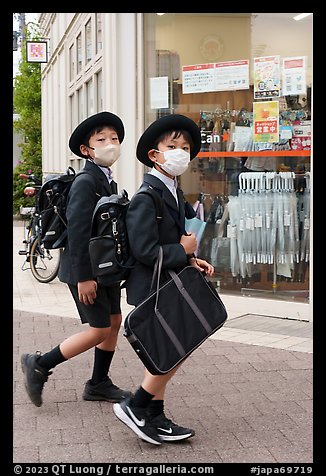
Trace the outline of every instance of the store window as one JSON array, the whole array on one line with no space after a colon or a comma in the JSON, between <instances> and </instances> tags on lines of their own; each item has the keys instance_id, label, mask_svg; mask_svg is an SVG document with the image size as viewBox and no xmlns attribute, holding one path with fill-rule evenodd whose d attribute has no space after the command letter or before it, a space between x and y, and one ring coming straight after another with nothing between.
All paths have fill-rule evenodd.
<instances>
[{"instance_id":1,"label":"store window","mask_svg":"<svg viewBox=\"0 0 326 476\"><path fill-rule=\"evenodd\" d=\"M85 26L85 56L86 64L87 64L91 61L92 57L92 28L91 19L90 19Z\"/></svg>"},{"instance_id":2,"label":"store window","mask_svg":"<svg viewBox=\"0 0 326 476\"><path fill-rule=\"evenodd\" d=\"M81 72L82 68L82 39L81 32L77 37L77 74L79 74Z\"/></svg>"},{"instance_id":3,"label":"store window","mask_svg":"<svg viewBox=\"0 0 326 476\"><path fill-rule=\"evenodd\" d=\"M84 118L84 108L83 93L83 89L82 87L77 90L77 98L78 116L78 123L80 123Z\"/></svg>"},{"instance_id":4,"label":"store window","mask_svg":"<svg viewBox=\"0 0 326 476\"><path fill-rule=\"evenodd\" d=\"M75 111L76 111L75 104L75 94L71 94L69 97L69 101L70 119L70 130L73 131L76 126L76 122L77 123Z\"/></svg>"},{"instance_id":5,"label":"store window","mask_svg":"<svg viewBox=\"0 0 326 476\"><path fill-rule=\"evenodd\" d=\"M102 49L102 14L100 13L95 13L96 34L96 54L98 54Z\"/></svg>"},{"instance_id":6,"label":"store window","mask_svg":"<svg viewBox=\"0 0 326 476\"><path fill-rule=\"evenodd\" d=\"M196 209L198 219L186 224L196 230L199 243L198 254L213 264L215 268L214 282L223 291L237 294L309 302L310 165L311 135L312 29L312 15L297 22L290 13L188 13L156 14L144 14L146 84L145 89L145 127L161 115L180 113L192 118L200 127L202 139L202 150L191 163L188 171L180 177L180 185L189 201Z\"/></svg>"},{"instance_id":7,"label":"store window","mask_svg":"<svg viewBox=\"0 0 326 476\"><path fill-rule=\"evenodd\" d=\"M94 109L93 90L93 78L86 83L86 97L87 111L86 116L89 117L89 116L94 114Z\"/></svg>"},{"instance_id":8,"label":"store window","mask_svg":"<svg viewBox=\"0 0 326 476\"><path fill-rule=\"evenodd\" d=\"M69 49L69 81L72 81L74 77L75 73L75 44L73 44Z\"/></svg>"},{"instance_id":9,"label":"store window","mask_svg":"<svg viewBox=\"0 0 326 476\"><path fill-rule=\"evenodd\" d=\"M102 75L102 70L101 70L95 75L96 81L96 89L97 93L96 96L97 106L97 110L98 112L103 111L103 94Z\"/></svg>"}]
</instances>

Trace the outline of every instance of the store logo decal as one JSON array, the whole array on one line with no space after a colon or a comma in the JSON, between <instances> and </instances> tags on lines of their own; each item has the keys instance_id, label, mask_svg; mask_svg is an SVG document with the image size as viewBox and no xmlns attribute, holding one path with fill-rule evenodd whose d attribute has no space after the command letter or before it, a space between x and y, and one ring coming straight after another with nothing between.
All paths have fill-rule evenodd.
<instances>
[{"instance_id":1,"label":"store logo decal","mask_svg":"<svg viewBox=\"0 0 326 476\"><path fill-rule=\"evenodd\" d=\"M221 135L217 134L207 135L206 134L202 132L201 135L201 142L202 144L209 143L214 143L227 142L230 138L230 134L227 132L225 132Z\"/></svg>"}]
</instances>

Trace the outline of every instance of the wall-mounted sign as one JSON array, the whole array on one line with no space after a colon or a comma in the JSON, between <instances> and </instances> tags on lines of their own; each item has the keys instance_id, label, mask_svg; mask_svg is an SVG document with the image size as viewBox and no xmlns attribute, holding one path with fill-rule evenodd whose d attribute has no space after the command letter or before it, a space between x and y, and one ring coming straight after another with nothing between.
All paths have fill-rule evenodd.
<instances>
[{"instance_id":1,"label":"wall-mounted sign","mask_svg":"<svg viewBox=\"0 0 326 476\"><path fill-rule=\"evenodd\" d=\"M230 61L217 63L215 64L216 70L216 90L219 91L236 90L249 89L249 60L241 60L237 61Z\"/></svg>"},{"instance_id":2,"label":"wall-mounted sign","mask_svg":"<svg viewBox=\"0 0 326 476\"><path fill-rule=\"evenodd\" d=\"M184 66L182 68L182 90L183 94L190 93L197 93L213 91L215 90L215 72L214 63L207 64L203 64Z\"/></svg>"},{"instance_id":3,"label":"wall-mounted sign","mask_svg":"<svg viewBox=\"0 0 326 476\"><path fill-rule=\"evenodd\" d=\"M45 41L26 41L26 61L28 62L41 63L46 63L48 60L47 42Z\"/></svg>"},{"instance_id":4,"label":"wall-mounted sign","mask_svg":"<svg viewBox=\"0 0 326 476\"><path fill-rule=\"evenodd\" d=\"M238 61L232 61L184 66L182 68L182 90L183 94L192 93L198 93L214 91L223 91L245 89L249 89L249 60L240 60Z\"/></svg>"}]
</instances>

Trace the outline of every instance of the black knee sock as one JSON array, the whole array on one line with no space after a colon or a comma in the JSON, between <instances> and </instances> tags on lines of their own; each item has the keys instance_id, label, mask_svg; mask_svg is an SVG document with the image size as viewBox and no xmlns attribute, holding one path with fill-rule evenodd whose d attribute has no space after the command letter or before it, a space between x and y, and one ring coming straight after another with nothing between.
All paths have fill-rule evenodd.
<instances>
[{"instance_id":1,"label":"black knee sock","mask_svg":"<svg viewBox=\"0 0 326 476\"><path fill-rule=\"evenodd\" d=\"M152 395L145 390L140 386L138 390L135 393L132 399L132 404L134 407L138 407L145 408L149 405L154 395Z\"/></svg>"},{"instance_id":2,"label":"black knee sock","mask_svg":"<svg viewBox=\"0 0 326 476\"><path fill-rule=\"evenodd\" d=\"M61 353L59 345L58 346L54 348L50 351L41 356L37 361L38 364L48 370L52 369L53 368L59 364L67 360Z\"/></svg>"},{"instance_id":3,"label":"black knee sock","mask_svg":"<svg viewBox=\"0 0 326 476\"><path fill-rule=\"evenodd\" d=\"M91 379L91 384L95 385L106 379L108 375L109 370L114 353L114 351L106 351L99 348L95 346L94 362L93 369L93 373Z\"/></svg>"},{"instance_id":4,"label":"black knee sock","mask_svg":"<svg viewBox=\"0 0 326 476\"><path fill-rule=\"evenodd\" d=\"M150 417L153 418L164 413L164 400L151 400L149 405L148 408L148 412Z\"/></svg>"}]
</instances>

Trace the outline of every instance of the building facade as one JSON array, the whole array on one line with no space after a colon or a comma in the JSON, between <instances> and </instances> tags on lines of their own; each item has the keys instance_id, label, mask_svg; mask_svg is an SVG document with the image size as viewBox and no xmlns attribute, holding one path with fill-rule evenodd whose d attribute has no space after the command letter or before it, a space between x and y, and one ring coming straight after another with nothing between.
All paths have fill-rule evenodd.
<instances>
[{"instance_id":1,"label":"building facade","mask_svg":"<svg viewBox=\"0 0 326 476\"><path fill-rule=\"evenodd\" d=\"M49 60L42 68L43 175L64 171L69 165L78 170L83 166L83 160L73 155L68 148L69 135L81 120L104 109L119 115L124 122L126 133L121 156L112 169L119 186L133 195L142 181L145 168L135 157L136 142L144 130L153 120L165 114L180 113L192 118L202 130L202 149L180 181L187 199L196 208L198 220L187 225L196 227L201 236L199 253L213 263L216 269L215 282L231 314L258 314L306 320L312 320L312 222L309 215L312 204L311 186L312 160L311 128L312 54L312 16L297 21L293 17L297 14L275 13L164 13L40 13L39 20L43 37L48 38Z\"/></svg>"}]
</instances>

